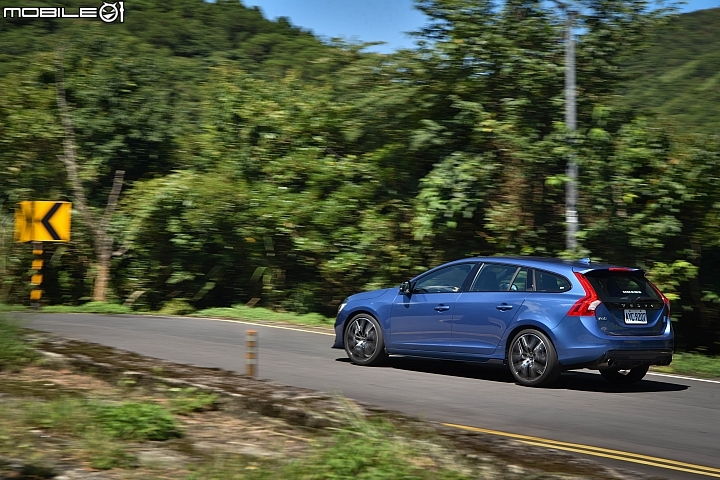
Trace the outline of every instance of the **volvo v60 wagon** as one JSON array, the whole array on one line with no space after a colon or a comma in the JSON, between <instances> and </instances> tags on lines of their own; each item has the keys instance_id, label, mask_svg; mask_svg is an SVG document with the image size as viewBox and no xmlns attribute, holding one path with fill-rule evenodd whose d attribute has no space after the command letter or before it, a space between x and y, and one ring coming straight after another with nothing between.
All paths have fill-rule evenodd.
<instances>
[{"instance_id":1,"label":"volvo v60 wagon","mask_svg":"<svg viewBox=\"0 0 720 480\"><path fill-rule=\"evenodd\" d=\"M462 259L439 266L393 288L358 293L347 298L340 306L335 325L336 338L333 348L344 348L352 362L359 365L378 365L392 354L507 365L518 383L527 386L547 386L554 382L564 370L585 368L598 369L604 378L613 383L626 384L637 382L644 377L650 365L668 365L672 361L673 341L669 301L645 276L641 269L593 263L588 258L577 261L529 257L489 257Z\"/></svg>"}]
</instances>

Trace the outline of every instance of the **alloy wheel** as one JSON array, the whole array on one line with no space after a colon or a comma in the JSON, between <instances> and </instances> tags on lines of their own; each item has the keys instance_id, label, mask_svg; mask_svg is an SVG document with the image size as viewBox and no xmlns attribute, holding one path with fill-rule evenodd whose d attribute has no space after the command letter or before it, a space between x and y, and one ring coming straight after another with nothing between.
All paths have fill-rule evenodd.
<instances>
[{"instance_id":1,"label":"alloy wheel","mask_svg":"<svg viewBox=\"0 0 720 480\"><path fill-rule=\"evenodd\" d=\"M532 383L537 381L546 371L548 364L548 358L547 347L542 339L536 334L531 332L527 332L516 338L511 350L511 359L512 367L516 377L527 383Z\"/></svg>"},{"instance_id":2,"label":"alloy wheel","mask_svg":"<svg viewBox=\"0 0 720 480\"><path fill-rule=\"evenodd\" d=\"M378 334L374 323L367 318L362 316L354 319L348 327L346 335L347 349L353 360L360 361L366 361L372 357L376 353L378 346Z\"/></svg>"}]
</instances>

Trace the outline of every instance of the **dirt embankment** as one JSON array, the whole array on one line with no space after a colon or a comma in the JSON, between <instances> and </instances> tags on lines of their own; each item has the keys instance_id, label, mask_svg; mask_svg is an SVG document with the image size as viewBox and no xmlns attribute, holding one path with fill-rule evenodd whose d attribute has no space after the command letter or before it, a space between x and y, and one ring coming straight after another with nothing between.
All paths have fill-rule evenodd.
<instances>
[{"instance_id":1,"label":"dirt embankment","mask_svg":"<svg viewBox=\"0 0 720 480\"><path fill-rule=\"evenodd\" d=\"M324 393L251 378L228 371L177 364L103 346L47 334L32 334L33 339L44 359L42 367L30 367L17 374L0 374L0 397L22 397L52 395L53 390L62 391L63 395L93 396L107 402L136 398L165 403L172 400L169 392L185 391L202 392L216 397L211 408L181 416L184 437L166 442L147 442L130 445L131 468L94 471L60 445L68 440L56 438L41 428L25 433L30 458L45 450L42 461L29 462L11 457L0 458L0 478L57 478L61 479L122 478L186 478L191 470L188 466L234 455L243 457L242 468L253 469L265 462L285 462L308 455L317 443L358 416L369 420L381 418L394 425L392 436L421 444L428 457L415 459L430 469L449 462L472 478L504 479L523 478L560 478L589 479L652 478L630 471L614 469L564 452L533 446L491 435L461 431Z\"/></svg>"}]
</instances>

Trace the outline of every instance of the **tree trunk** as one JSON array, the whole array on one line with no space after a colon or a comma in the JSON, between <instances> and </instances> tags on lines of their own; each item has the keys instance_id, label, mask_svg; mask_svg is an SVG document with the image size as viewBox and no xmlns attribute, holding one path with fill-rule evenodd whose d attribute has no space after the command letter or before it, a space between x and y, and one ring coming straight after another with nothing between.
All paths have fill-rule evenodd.
<instances>
[{"instance_id":1,"label":"tree trunk","mask_svg":"<svg viewBox=\"0 0 720 480\"><path fill-rule=\"evenodd\" d=\"M88 206L83 187L78 172L77 151L72 120L65 96L62 59L59 54L56 63L56 80L57 100L61 121L64 131L64 139L63 144L64 154L57 157L65 164L69 180L73 190L74 203L79 213L82 221L90 231L93 241L97 265L98 266L94 284L93 295L93 301L106 301L108 286L110 278L110 261L112 257L113 239L107 232L111 218L116 208L122 187L125 172L119 169L115 173L113 184L103 215L98 219Z\"/></svg>"},{"instance_id":2,"label":"tree trunk","mask_svg":"<svg viewBox=\"0 0 720 480\"><path fill-rule=\"evenodd\" d=\"M109 282L109 258L101 259L98 263L98 269L94 283L93 296L93 301L105 301L107 286Z\"/></svg>"}]
</instances>

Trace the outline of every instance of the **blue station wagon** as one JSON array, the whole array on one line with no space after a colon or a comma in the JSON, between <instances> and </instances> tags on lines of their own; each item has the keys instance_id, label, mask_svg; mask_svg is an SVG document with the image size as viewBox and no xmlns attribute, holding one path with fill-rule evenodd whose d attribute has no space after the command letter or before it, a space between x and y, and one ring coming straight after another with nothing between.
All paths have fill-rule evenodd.
<instances>
[{"instance_id":1,"label":"blue station wagon","mask_svg":"<svg viewBox=\"0 0 720 480\"><path fill-rule=\"evenodd\" d=\"M333 348L344 348L352 362L359 365L378 365L392 354L507 365L518 383L527 386L546 386L552 384L564 370L587 368L599 370L603 377L612 383L627 384L637 382L645 376L650 365L668 365L672 361L673 341L669 301L645 276L641 269L593 263L588 258L577 261L530 257L489 257L462 259L436 267L396 287L360 293L348 297L340 306L335 325L336 338Z\"/></svg>"}]
</instances>

